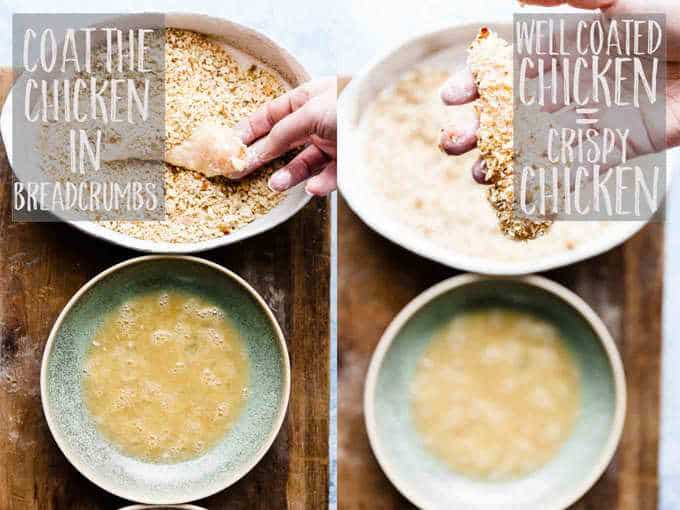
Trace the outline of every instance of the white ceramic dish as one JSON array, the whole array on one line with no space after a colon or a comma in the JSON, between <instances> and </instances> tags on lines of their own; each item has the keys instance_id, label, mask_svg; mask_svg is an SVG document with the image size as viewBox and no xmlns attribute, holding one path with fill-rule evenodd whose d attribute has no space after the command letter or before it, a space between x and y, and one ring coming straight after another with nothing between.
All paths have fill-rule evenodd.
<instances>
[{"instance_id":1,"label":"white ceramic dish","mask_svg":"<svg viewBox=\"0 0 680 510\"><path fill-rule=\"evenodd\" d=\"M205 508L193 505L172 505L170 506L166 505L134 505L130 506L126 506L118 510L206 510Z\"/></svg>"},{"instance_id":2,"label":"white ceramic dish","mask_svg":"<svg viewBox=\"0 0 680 510\"><path fill-rule=\"evenodd\" d=\"M621 437L626 410L626 385L622 363L614 341L603 323L583 300L563 286L541 277L497 277L466 274L448 279L430 288L411 301L396 317L385 331L372 357L365 386L364 407L367 430L372 449L385 474L400 492L420 509L432 510L562 510L575 502L593 486L612 459ZM572 354L580 373L580 411L572 432L555 457L538 470L520 478L503 481L487 481L458 475L428 452L413 425L410 414L410 386L417 363L434 333L454 315L472 308L490 307L509 306L522 309L552 322L561 332L566 346Z\"/></svg>"},{"instance_id":3,"label":"white ceramic dish","mask_svg":"<svg viewBox=\"0 0 680 510\"><path fill-rule=\"evenodd\" d=\"M598 255L624 242L644 226L642 222L620 222L620 228L613 229L605 235L585 242L573 250L558 252L543 257L516 261L501 261L490 258L473 257L439 246L395 219L387 216L377 202L365 180L366 169L361 153L362 143L359 132L359 124L363 113L380 91L397 81L402 74L422 62L444 51L456 50L463 64L469 42L475 38L480 26L486 24L508 40L512 40L511 23L491 24L475 22L460 25L414 37L373 62L354 78L341 94L338 109L340 166L339 179L339 188L351 209L370 227L388 239L419 255L452 267L481 274L513 275L533 273L567 265ZM668 170L680 163L680 148L667 151Z\"/></svg>"},{"instance_id":4,"label":"white ceramic dish","mask_svg":"<svg viewBox=\"0 0 680 510\"><path fill-rule=\"evenodd\" d=\"M203 15L180 13L167 13L165 17L165 26L190 30L206 34L216 38L225 43L264 63L279 73L290 86L294 87L309 80L310 76L297 59L271 39L251 29L227 20ZM157 253L190 253L199 252L233 244L271 229L289 219L310 201L311 197L305 193L303 185L299 185L287 192L285 199L269 213L229 235L204 241L188 243L175 243L159 242L137 239L108 229L94 222L84 221L68 221L74 227L97 238L139 251ZM0 131L6 147L7 157L15 173L20 180L35 171L18 168L14 168L12 154L12 92L10 91L3 107L0 119ZM134 26L137 21L136 15L131 15L115 26ZM22 86L23 80L20 75L13 88Z\"/></svg>"},{"instance_id":5,"label":"white ceramic dish","mask_svg":"<svg viewBox=\"0 0 680 510\"><path fill-rule=\"evenodd\" d=\"M234 484L256 466L274 442L284 421L290 396L291 368L285 338L276 318L262 297L242 278L216 263L195 257L170 255L148 255L127 260L103 271L81 287L65 306L55 322L46 343L41 366L40 383L42 407L49 430L64 455L78 471L94 483L111 493L131 501L159 505L178 505L210 496ZM83 363L92 340L104 317L127 299L163 289L179 289L205 298L229 316L245 346L249 361L248 400L233 425L219 441L200 456L174 463L154 463L128 455L113 444L100 432L89 411L82 392Z\"/></svg>"}]
</instances>

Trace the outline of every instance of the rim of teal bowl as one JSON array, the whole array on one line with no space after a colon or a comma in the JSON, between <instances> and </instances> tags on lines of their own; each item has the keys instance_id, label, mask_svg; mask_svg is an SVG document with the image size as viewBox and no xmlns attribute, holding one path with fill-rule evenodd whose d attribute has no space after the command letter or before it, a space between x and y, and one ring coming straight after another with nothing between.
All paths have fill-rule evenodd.
<instances>
[{"instance_id":1,"label":"rim of teal bowl","mask_svg":"<svg viewBox=\"0 0 680 510\"><path fill-rule=\"evenodd\" d=\"M291 376L290 359L284 335L278 322L272 311L257 291L241 277L232 271L216 263L199 257L184 255L147 255L126 260L101 272L84 284L71 298L64 307L55 321L48 337L43 353L41 365L40 380L41 400L43 412L52 436L66 459L86 478L96 485L110 493L129 500L152 505L176 505L204 498L218 493L234 484L252 470L261 460L270 448L279 433L286 415L290 398ZM106 478L101 476L88 465L71 456L69 448L61 437L53 421L51 411L47 404L47 368L54 341L64 319L83 294L105 278L123 268L156 260L176 260L202 264L218 271L241 286L254 298L268 318L275 332L283 360L283 392L280 403L279 413L266 439L258 451L249 462L226 478L217 488L211 487L206 490L192 492L188 491L190 499L160 501L152 498L139 499L136 495L128 494L123 490L113 490L108 486Z\"/></svg>"},{"instance_id":2,"label":"rim of teal bowl","mask_svg":"<svg viewBox=\"0 0 680 510\"><path fill-rule=\"evenodd\" d=\"M592 468L583 478L581 482L565 492L564 496L553 501L552 505L544 510L561 510L570 506L585 494L598 480L613 458L621 438L626 412L626 385L623 365L615 342L601 319L585 301L569 289L544 277L538 276L503 276L463 274L448 279L434 285L417 296L404 307L391 322L383 334L372 356L366 379L364 394L364 411L365 423L372 450L382 470L393 485L412 503L420 508L427 507L413 481L401 478L384 451L377 427L375 409L375 392L380 371L385 356L397 335L414 314L437 297L453 289L478 282L498 280L513 281L542 289L549 292L568 304L574 311L582 316L592 328L605 351L613 373L615 392L615 404L614 415L609 435L596 464Z\"/></svg>"}]
</instances>

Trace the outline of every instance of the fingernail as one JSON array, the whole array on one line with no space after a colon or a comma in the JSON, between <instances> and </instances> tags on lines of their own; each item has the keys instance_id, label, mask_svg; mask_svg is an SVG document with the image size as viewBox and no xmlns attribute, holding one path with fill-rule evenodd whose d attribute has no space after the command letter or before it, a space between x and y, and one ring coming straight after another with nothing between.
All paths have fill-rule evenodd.
<instances>
[{"instance_id":1,"label":"fingernail","mask_svg":"<svg viewBox=\"0 0 680 510\"><path fill-rule=\"evenodd\" d=\"M472 173L473 179L480 184L491 184L487 181L486 176L487 172L486 163L484 160L478 160L473 164Z\"/></svg>"},{"instance_id":2,"label":"fingernail","mask_svg":"<svg viewBox=\"0 0 680 510\"><path fill-rule=\"evenodd\" d=\"M457 99L458 95L457 94L457 87L452 83L447 82L440 88L439 93L441 98L445 101L451 100L453 99Z\"/></svg>"},{"instance_id":3,"label":"fingernail","mask_svg":"<svg viewBox=\"0 0 680 510\"><path fill-rule=\"evenodd\" d=\"M291 186L292 176L288 170L283 169L274 173L269 180L268 184L271 190L280 192L286 190Z\"/></svg>"},{"instance_id":4,"label":"fingernail","mask_svg":"<svg viewBox=\"0 0 680 510\"><path fill-rule=\"evenodd\" d=\"M252 145L247 147L245 161L246 159L246 167L250 166L251 165L258 160L258 155L256 149Z\"/></svg>"},{"instance_id":5,"label":"fingernail","mask_svg":"<svg viewBox=\"0 0 680 510\"><path fill-rule=\"evenodd\" d=\"M241 179L247 174L246 170L241 172L235 172L228 175L224 175L225 178L232 181L236 181Z\"/></svg>"},{"instance_id":6,"label":"fingernail","mask_svg":"<svg viewBox=\"0 0 680 510\"><path fill-rule=\"evenodd\" d=\"M448 80L440 89L440 96L445 103L457 104L468 101L475 96L475 85L471 78L469 71L460 70L456 73L455 77Z\"/></svg>"},{"instance_id":7,"label":"fingernail","mask_svg":"<svg viewBox=\"0 0 680 510\"><path fill-rule=\"evenodd\" d=\"M259 148L255 145L252 145L247 148L246 152L245 165L245 169L249 171L256 169L260 167L267 161L263 159L262 154L258 152Z\"/></svg>"},{"instance_id":8,"label":"fingernail","mask_svg":"<svg viewBox=\"0 0 680 510\"><path fill-rule=\"evenodd\" d=\"M305 193L309 196L313 197L316 196L315 193L311 192L309 189L309 184L307 184L304 189Z\"/></svg>"},{"instance_id":9,"label":"fingernail","mask_svg":"<svg viewBox=\"0 0 680 510\"><path fill-rule=\"evenodd\" d=\"M258 168L272 159L268 155L268 142L266 137L258 140L249 146L248 145L246 156L246 168L249 170L253 170Z\"/></svg>"},{"instance_id":10,"label":"fingernail","mask_svg":"<svg viewBox=\"0 0 680 510\"><path fill-rule=\"evenodd\" d=\"M455 144L459 139L461 135L462 134L458 131L453 129L448 129L450 130L442 130L443 135L444 135L449 142Z\"/></svg>"},{"instance_id":11,"label":"fingernail","mask_svg":"<svg viewBox=\"0 0 680 510\"><path fill-rule=\"evenodd\" d=\"M448 154L448 153L455 150L459 137L458 132L451 130L442 129L440 132L439 149Z\"/></svg>"},{"instance_id":12,"label":"fingernail","mask_svg":"<svg viewBox=\"0 0 680 510\"><path fill-rule=\"evenodd\" d=\"M244 119L237 123L237 124L234 128L234 130L244 143L251 141L252 133L248 119Z\"/></svg>"}]
</instances>

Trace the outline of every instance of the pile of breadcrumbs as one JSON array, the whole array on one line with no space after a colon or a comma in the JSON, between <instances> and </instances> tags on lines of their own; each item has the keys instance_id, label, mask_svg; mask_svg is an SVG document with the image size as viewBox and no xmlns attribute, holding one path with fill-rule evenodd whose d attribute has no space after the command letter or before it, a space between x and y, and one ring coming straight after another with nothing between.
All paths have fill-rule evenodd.
<instances>
[{"instance_id":1,"label":"pile of breadcrumbs","mask_svg":"<svg viewBox=\"0 0 680 510\"><path fill-rule=\"evenodd\" d=\"M271 71L255 64L243 69L232 56L216 42L203 35L185 30L165 29L165 145L166 151L188 138L195 127L207 120L230 127L234 126L262 105L287 91L285 83ZM199 241L222 236L242 227L270 211L283 199L284 195L273 191L267 185L268 179L273 171L282 166L283 162L276 162L239 181L231 181L223 177L207 178L200 174L166 164L165 179L165 202L166 212L164 221L106 221L101 224L111 229L133 237L148 240L178 243Z\"/></svg>"},{"instance_id":2,"label":"pile of breadcrumbs","mask_svg":"<svg viewBox=\"0 0 680 510\"><path fill-rule=\"evenodd\" d=\"M513 145L513 59L512 46L484 26L470 46L469 57L469 65L477 86L479 98L474 104L479 117L478 147L486 166L486 178L491 184L489 190L489 200L496 211L501 230L509 237L515 239L533 239L545 233L551 223L549 220L531 220L518 214L518 207L515 200L513 164L515 157Z\"/></svg>"}]
</instances>

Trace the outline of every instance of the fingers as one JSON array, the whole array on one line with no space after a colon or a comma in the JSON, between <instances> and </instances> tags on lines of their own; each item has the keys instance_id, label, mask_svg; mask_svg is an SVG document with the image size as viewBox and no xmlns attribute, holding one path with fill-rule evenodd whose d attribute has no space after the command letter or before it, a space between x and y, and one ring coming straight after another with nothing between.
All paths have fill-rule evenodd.
<instances>
[{"instance_id":1,"label":"fingers","mask_svg":"<svg viewBox=\"0 0 680 510\"><path fill-rule=\"evenodd\" d=\"M565 44L568 49L575 52L576 48L574 47L579 26L580 18L566 18L564 28L557 33L549 31L538 31L537 35L536 50L532 51L529 55L525 56L529 63L526 69L526 78L536 78L541 74L553 70L553 49L558 48ZM555 6L564 3L564 0L534 0L534 4L545 6ZM594 20L598 15L593 15Z\"/></svg>"},{"instance_id":2,"label":"fingers","mask_svg":"<svg viewBox=\"0 0 680 510\"><path fill-rule=\"evenodd\" d=\"M472 176L475 181L480 184L490 184L490 181L487 181L486 176L486 163L481 159L477 159L473 165L471 170L472 172Z\"/></svg>"},{"instance_id":3,"label":"fingers","mask_svg":"<svg viewBox=\"0 0 680 510\"><path fill-rule=\"evenodd\" d=\"M306 192L311 195L320 196L324 196L336 189L337 185L337 161L330 161L319 174L309 179L305 187Z\"/></svg>"},{"instance_id":4,"label":"fingers","mask_svg":"<svg viewBox=\"0 0 680 510\"><path fill-rule=\"evenodd\" d=\"M615 0L524 0L524 3L530 5L537 5L547 7L558 6L556 5L567 4L573 7L592 10L600 8L602 9L606 9L612 6L615 2Z\"/></svg>"},{"instance_id":5,"label":"fingers","mask_svg":"<svg viewBox=\"0 0 680 510\"><path fill-rule=\"evenodd\" d=\"M261 151L258 155L259 160L266 162L274 159L282 155L300 140L305 140L314 133L317 122L317 117L318 113L307 105L306 106L281 120L275 125L264 140Z\"/></svg>"},{"instance_id":6,"label":"fingers","mask_svg":"<svg viewBox=\"0 0 680 510\"><path fill-rule=\"evenodd\" d=\"M458 105L468 103L476 99L478 96L476 85L470 70L466 67L456 72L453 76L449 78L440 91L440 96L443 102L448 105Z\"/></svg>"},{"instance_id":7,"label":"fingers","mask_svg":"<svg viewBox=\"0 0 680 510\"><path fill-rule=\"evenodd\" d=\"M327 153L334 154L337 136L337 121L336 108L337 100L335 87L313 98L300 108L277 121L266 136L258 140L248 148L245 170L234 177L239 178L250 173L265 164L281 156L293 148L311 141L321 148L327 148Z\"/></svg>"},{"instance_id":8,"label":"fingers","mask_svg":"<svg viewBox=\"0 0 680 510\"><path fill-rule=\"evenodd\" d=\"M314 130L314 121L313 116L303 108L279 121L266 137L259 139L247 148L246 165L244 171L232 176L237 179L241 178L284 154L293 148L304 143Z\"/></svg>"},{"instance_id":9,"label":"fingers","mask_svg":"<svg viewBox=\"0 0 680 510\"><path fill-rule=\"evenodd\" d=\"M245 166L243 170L239 172L232 172L226 177L231 180L237 180L241 179L266 163L266 161L261 160L260 157L266 143L266 139L262 138L246 148Z\"/></svg>"},{"instance_id":10,"label":"fingers","mask_svg":"<svg viewBox=\"0 0 680 510\"><path fill-rule=\"evenodd\" d=\"M595 9L606 9L610 7L617 2L614 0L569 0L568 3L572 6L577 8L594 10Z\"/></svg>"},{"instance_id":11,"label":"fingers","mask_svg":"<svg viewBox=\"0 0 680 510\"><path fill-rule=\"evenodd\" d=\"M544 97L544 103L541 109L543 112L553 113L558 111L564 107L568 100L570 101L574 98L570 95L569 97L565 97L564 74L559 69L555 69L546 73L545 80L546 85L543 91ZM582 83L582 79L579 83Z\"/></svg>"},{"instance_id":12,"label":"fingers","mask_svg":"<svg viewBox=\"0 0 680 510\"><path fill-rule=\"evenodd\" d=\"M241 137L244 144L249 145L258 139L268 134L275 125L282 119L303 107L313 97L328 89L336 89L336 80L332 78L327 78L304 84L269 102L247 118L242 120L235 128Z\"/></svg>"},{"instance_id":13,"label":"fingers","mask_svg":"<svg viewBox=\"0 0 680 510\"><path fill-rule=\"evenodd\" d=\"M557 126L575 129L584 128L578 124L579 119L586 119L597 120L590 126L598 132L591 142L586 142L582 144L585 148L602 147L604 152L601 163L604 168L610 168L622 163L624 159L628 161L635 158L660 151L665 147L663 120L656 111L647 112L645 109L639 110L633 107L604 108L592 114L583 113L583 107L574 107L556 114ZM603 144L602 139L606 135L607 143ZM574 140L572 145L576 144L578 140Z\"/></svg>"},{"instance_id":14,"label":"fingers","mask_svg":"<svg viewBox=\"0 0 680 510\"><path fill-rule=\"evenodd\" d=\"M316 146L310 145L299 154L284 167L273 174L269 181L270 188L280 192L285 191L305 180L321 170L330 162L330 158Z\"/></svg>"},{"instance_id":15,"label":"fingers","mask_svg":"<svg viewBox=\"0 0 680 510\"><path fill-rule=\"evenodd\" d=\"M666 122L668 129L666 130L665 137L666 146L671 147L680 146L680 81L674 80L670 83L667 83L667 95L668 99L667 103Z\"/></svg>"},{"instance_id":16,"label":"fingers","mask_svg":"<svg viewBox=\"0 0 680 510\"><path fill-rule=\"evenodd\" d=\"M232 172L227 178L234 180L239 180L246 176L270 161L272 161L261 156L264 154L265 148L268 142L266 137L258 140L248 147L246 151L245 166L241 172ZM290 150L306 145L307 141L303 139L295 142L287 149Z\"/></svg>"},{"instance_id":17,"label":"fingers","mask_svg":"<svg viewBox=\"0 0 680 510\"><path fill-rule=\"evenodd\" d=\"M468 68L462 68L449 78L440 91L440 96L443 102L448 105L461 105L475 100L478 96L477 88L472 75ZM478 128L478 123L476 120L473 125L442 129L439 143L440 149L450 155L460 155L476 147L477 143L476 132Z\"/></svg>"},{"instance_id":18,"label":"fingers","mask_svg":"<svg viewBox=\"0 0 680 510\"><path fill-rule=\"evenodd\" d=\"M524 3L528 5L538 5L546 7L549 7L561 5L561 4L566 3L566 0L524 0Z\"/></svg>"},{"instance_id":19,"label":"fingers","mask_svg":"<svg viewBox=\"0 0 680 510\"><path fill-rule=\"evenodd\" d=\"M439 147L445 152L450 155L460 155L476 147L477 143L477 137L478 121L475 121L472 125L444 129L441 131Z\"/></svg>"},{"instance_id":20,"label":"fingers","mask_svg":"<svg viewBox=\"0 0 680 510\"><path fill-rule=\"evenodd\" d=\"M239 133L244 144L248 145L270 132L273 127L282 119L299 109L306 104L310 97L310 92L303 86L295 89L281 96L266 104L249 117L243 120L237 125L235 129Z\"/></svg>"},{"instance_id":21,"label":"fingers","mask_svg":"<svg viewBox=\"0 0 680 510\"><path fill-rule=\"evenodd\" d=\"M269 185L272 190L281 192L287 190L323 170L324 177L312 181L310 194L325 194L335 188L336 164L330 165L331 155L335 155L335 146L337 135L336 105L337 99L337 79L329 78L300 87L271 102L240 124L237 128L241 134L242 139L248 146L245 170L232 177L239 179L267 163L281 156L293 148L306 143L313 142L285 166L270 177Z\"/></svg>"}]
</instances>

